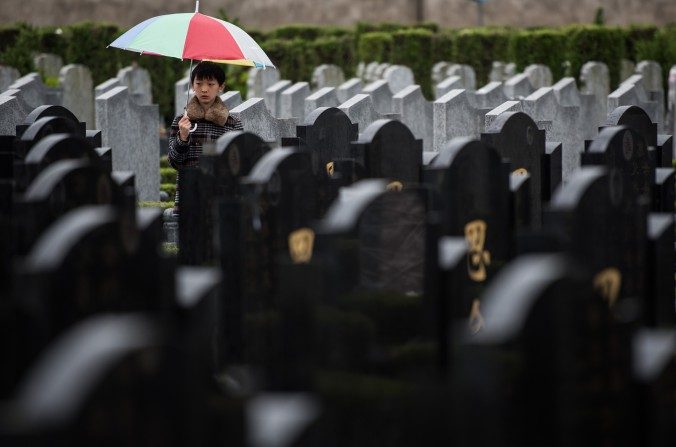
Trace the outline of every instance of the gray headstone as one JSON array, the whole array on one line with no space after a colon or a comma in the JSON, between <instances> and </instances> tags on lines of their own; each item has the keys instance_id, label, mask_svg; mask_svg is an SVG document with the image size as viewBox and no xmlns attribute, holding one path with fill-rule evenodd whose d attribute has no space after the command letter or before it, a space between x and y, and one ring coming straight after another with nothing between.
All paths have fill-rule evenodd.
<instances>
[{"instance_id":1,"label":"gray headstone","mask_svg":"<svg viewBox=\"0 0 676 447\"><path fill-rule=\"evenodd\" d=\"M534 92L534 88L527 74L522 73L514 76L507 80L504 85L504 92L507 97L511 99L518 99L523 98Z\"/></svg>"},{"instance_id":2,"label":"gray headstone","mask_svg":"<svg viewBox=\"0 0 676 447\"><path fill-rule=\"evenodd\" d=\"M265 103L268 109L273 117L279 117L281 112L281 93L292 85L291 80L280 80L268 88L264 93L264 97Z\"/></svg>"},{"instance_id":3,"label":"gray headstone","mask_svg":"<svg viewBox=\"0 0 676 447\"><path fill-rule=\"evenodd\" d=\"M21 99L27 103L31 110L39 106L47 104L54 105L61 105L61 88L49 88L44 85L38 73L30 73L18 79L14 83L9 86L7 90L19 90L21 93Z\"/></svg>"},{"instance_id":4,"label":"gray headstone","mask_svg":"<svg viewBox=\"0 0 676 447\"><path fill-rule=\"evenodd\" d=\"M475 92L473 93L474 101L477 107L490 110L500 105L508 100L503 90L503 84L500 82L490 82Z\"/></svg>"},{"instance_id":5,"label":"gray headstone","mask_svg":"<svg viewBox=\"0 0 676 447\"><path fill-rule=\"evenodd\" d=\"M438 153L447 142L456 137L463 137L478 138L483 127L484 115L489 110L478 108L473 104L474 98L473 93L463 89L455 89L442 96L433 103L433 150Z\"/></svg>"},{"instance_id":6,"label":"gray headstone","mask_svg":"<svg viewBox=\"0 0 676 447\"><path fill-rule=\"evenodd\" d=\"M388 63L379 63L373 72L374 77L373 81L384 79L384 74L387 69L392 65Z\"/></svg>"},{"instance_id":7,"label":"gray headstone","mask_svg":"<svg viewBox=\"0 0 676 447\"><path fill-rule=\"evenodd\" d=\"M278 119L271 115L271 114L262 98L251 98L230 111L231 115L237 117L241 120L245 131L254 133L266 142L279 145L283 137L295 137L295 130L299 120L293 119Z\"/></svg>"},{"instance_id":8,"label":"gray headstone","mask_svg":"<svg viewBox=\"0 0 676 447\"><path fill-rule=\"evenodd\" d=\"M509 78L513 76L517 73L516 64L514 63L508 63L504 65L503 74L503 80L509 79Z\"/></svg>"},{"instance_id":9,"label":"gray headstone","mask_svg":"<svg viewBox=\"0 0 676 447\"><path fill-rule=\"evenodd\" d=\"M140 104L145 105L152 104L152 84L150 74L146 69L134 65L123 68L117 72L117 77L120 81L120 85L127 86L132 97Z\"/></svg>"},{"instance_id":10,"label":"gray headstone","mask_svg":"<svg viewBox=\"0 0 676 447\"><path fill-rule=\"evenodd\" d=\"M447 77L446 74L449 64L448 62L442 62L438 62L432 67L432 71L431 78L433 84L437 84L443 81Z\"/></svg>"},{"instance_id":11,"label":"gray headstone","mask_svg":"<svg viewBox=\"0 0 676 447\"><path fill-rule=\"evenodd\" d=\"M63 61L61 57L55 54L45 53L41 53L34 56L33 61L34 69L40 73L46 78L57 78L61 69L63 66Z\"/></svg>"},{"instance_id":12,"label":"gray headstone","mask_svg":"<svg viewBox=\"0 0 676 447\"><path fill-rule=\"evenodd\" d=\"M266 90L280 80L280 75L278 70L267 68L251 68L248 73L247 86L247 99L256 97L263 98Z\"/></svg>"},{"instance_id":13,"label":"gray headstone","mask_svg":"<svg viewBox=\"0 0 676 447\"><path fill-rule=\"evenodd\" d=\"M306 82L298 82L282 92L280 99L280 118L295 118L300 122L304 121L305 105L305 100L310 94L310 85Z\"/></svg>"},{"instance_id":14,"label":"gray headstone","mask_svg":"<svg viewBox=\"0 0 676 447\"><path fill-rule=\"evenodd\" d=\"M357 67L355 73L356 77L357 77L360 79L362 79L364 75L366 66L365 62L361 61L357 64Z\"/></svg>"},{"instance_id":15,"label":"gray headstone","mask_svg":"<svg viewBox=\"0 0 676 447\"><path fill-rule=\"evenodd\" d=\"M323 64L313 69L312 80L312 85L315 90L321 89L325 87L337 87L343 83L345 79L343 71L339 66L331 64Z\"/></svg>"},{"instance_id":16,"label":"gray headstone","mask_svg":"<svg viewBox=\"0 0 676 447\"><path fill-rule=\"evenodd\" d=\"M384 73L383 79L387 81L391 91L396 94L405 88L414 85L415 82L413 73L411 69L407 67L399 65L394 65L387 68Z\"/></svg>"},{"instance_id":17,"label":"gray headstone","mask_svg":"<svg viewBox=\"0 0 676 447\"><path fill-rule=\"evenodd\" d=\"M111 78L98 85L94 87L94 94L95 98L111 90L116 87L121 86L119 79L115 78ZM182 106L180 114L184 111Z\"/></svg>"},{"instance_id":18,"label":"gray headstone","mask_svg":"<svg viewBox=\"0 0 676 447\"><path fill-rule=\"evenodd\" d=\"M432 103L426 100L423 95L419 85L412 85L403 89L394 95L392 102L394 112L401 116L401 122L405 124L411 131L416 139L423 139L423 151L433 151L433 107Z\"/></svg>"},{"instance_id":19,"label":"gray headstone","mask_svg":"<svg viewBox=\"0 0 676 447\"><path fill-rule=\"evenodd\" d=\"M636 73L642 75L644 86L647 91L663 91L662 70L660 64L654 61L645 60L638 63L635 70Z\"/></svg>"},{"instance_id":20,"label":"gray headstone","mask_svg":"<svg viewBox=\"0 0 676 447\"><path fill-rule=\"evenodd\" d=\"M3 92L0 96L0 135L16 135L16 126L24 121L29 112L22 107L19 99L15 96Z\"/></svg>"},{"instance_id":21,"label":"gray headstone","mask_svg":"<svg viewBox=\"0 0 676 447\"><path fill-rule=\"evenodd\" d=\"M620 64L620 83L627 79L635 73L635 66L634 62L627 59L621 59Z\"/></svg>"},{"instance_id":22,"label":"gray headstone","mask_svg":"<svg viewBox=\"0 0 676 447\"><path fill-rule=\"evenodd\" d=\"M334 87L324 87L307 97L304 102L305 112L304 116L307 117L312 112L318 108L323 107L335 107L340 104Z\"/></svg>"},{"instance_id":23,"label":"gray headstone","mask_svg":"<svg viewBox=\"0 0 676 447\"><path fill-rule=\"evenodd\" d=\"M523 111L532 117L534 121L550 121L551 125L546 134L546 140L562 142L562 177L565 182L580 165L580 154L584 148L583 137L579 129L579 121L581 117L579 106L565 105L560 103L552 87L542 87L522 101ZM566 78L572 81L572 86L576 86L573 78ZM557 83L559 88L565 87Z\"/></svg>"},{"instance_id":24,"label":"gray headstone","mask_svg":"<svg viewBox=\"0 0 676 447\"><path fill-rule=\"evenodd\" d=\"M553 76L551 71L549 67L545 65L541 64L532 64L525 68L524 72L528 77L534 89L538 89L542 87L547 87L552 85L553 81Z\"/></svg>"},{"instance_id":25,"label":"gray headstone","mask_svg":"<svg viewBox=\"0 0 676 447\"><path fill-rule=\"evenodd\" d=\"M614 110L618 107L626 105L635 105L641 107L650 117L653 122L659 124L661 120L659 105L656 101L651 100L644 86L643 80L641 75L632 75L627 79L614 91L608 96L607 107L608 112Z\"/></svg>"},{"instance_id":26,"label":"gray headstone","mask_svg":"<svg viewBox=\"0 0 676 447\"><path fill-rule=\"evenodd\" d=\"M392 113L392 98L393 94L389 86L387 81L380 79L365 86L361 93L370 95L373 99L373 103L378 113L383 114Z\"/></svg>"},{"instance_id":27,"label":"gray headstone","mask_svg":"<svg viewBox=\"0 0 676 447\"><path fill-rule=\"evenodd\" d=\"M142 201L157 201L159 197L160 180L159 173L159 109L157 104L140 104L131 98L128 87L124 86L119 86L95 98L96 129L102 130L102 144L112 148L112 156L113 170L130 171L134 172L138 199Z\"/></svg>"},{"instance_id":28,"label":"gray headstone","mask_svg":"<svg viewBox=\"0 0 676 447\"><path fill-rule=\"evenodd\" d=\"M351 78L339 86L336 91L336 94L340 104L348 100L361 92L362 88L361 80L358 78Z\"/></svg>"},{"instance_id":29,"label":"gray headstone","mask_svg":"<svg viewBox=\"0 0 676 447\"><path fill-rule=\"evenodd\" d=\"M553 86L554 94L559 104L563 106L568 106L579 107L578 131L579 131L583 140L593 140L598 134L598 129L606 120L607 95L601 102L596 94L581 93L577 88L575 79L571 77L564 77Z\"/></svg>"},{"instance_id":30,"label":"gray headstone","mask_svg":"<svg viewBox=\"0 0 676 447\"><path fill-rule=\"evenodd\" d=\"M363 75L362 80L367 83L371 82L377 79L375 72L379 66L379 62L370 62L365 67Z\"/></svg>"},{"instance_id":31,"label":"gray headstone","mask_svg":"<svg viewBox=\"0 0 676 447\"><path fill-rule=\"evenodd\" d=\"M643 84L649 99L649 100L657 102L657 120L659 131L665 131L665 123L664 116L665 112L664 97L664 90L662 76L662 69L659 63L652 61L640 61L636 67L636 73L642 75Z\"/></svg>"},{"instance_id":32,"label":"gray headstone","mask_svg":"<svg viewBox=\"0 0 676 447\"><path fill-rule=\"evenodd\" d=\"M489 82L502 82L505 80L504 75L504 69L505 65L504 62L498 61L493 61L492 64L491 70L489 74Z\"/></svg>"},{"instance_id":33,"label":"gray headstone","mask_svg":"<svg viewBox=\"0 0 676 447\"><path fill-rule=\"evenodd\" d=\"M519 101L510 100L505 102L499 106L487 112L484 119L484 130L490 128L490 127L502 113L511 112L520 112L524 111L521 102Z\"/></svg>"},{"instance_id":34,"label":"gray headstone","mask_svg":"<svg viewBox=\"0 0 676 447\"><path fill-rule=\"evenodd\" d=\"M90 70L86 66L78 64L69 64L62 68L59 75L59 82L63 90L62 105L68 109L81 121L86 123L88 129L94 129L95 120L94 113L94 99L93 82Z\"/></svg>"},{"instance_id":35,"label":"gray headstone","mask_svg":"<svg viewBox=\"0 0 676 447\"><path fill-rule=\"evenodd\" d=\"M242 103L241 95L239 91L233 90L235 91L228 91L220 95L220 99L222 100L228 110L231 110Z\"/></svg>"},{"instance_id":36,"label":"gray headstone","mask_svg":"<svg viewBox=\"0 0 676 447\"><path fill-rule=\"evenodd\" d=\"M607 97L610 92L610 79L607 65L601 62L591 61L584 64L581 69L580 78L582 85L581 92L585 94L592 94L596 97L598 102L603 104L604 110L606 106Z\"/></svg>"},{"instance_id":37,"label":"gray headstone","mask_svg":"<svg viewBox=\"0 0 676 447\"><path fill-rule=\"evenodd\" d=\"M446 76L459 76L461 79L463 88L467 90L476 90L476 75L474 70L471 66L464 64L450 64L447 70Z\"/></svg>"},{"instance_id":38,"label":"gray headstone","mask_svg":"<svg viewBox=\"0 0 676 447\"><path fill-rule=\"evenodd\" d=\"M0 92L3 92L20 77L20 72L15 68L10 66L4 65L0 65Z\"/></svg>"},{"instance_id":39,"label":"gray headstone","mask_svg":"<svg viewBox=\"0 0 676 447\"><path fill-rule=\"evenodd\" d=\"M394 114L390 114L384 115L379 113L375 107L372 96L367 94L358 94L347 101L341 104L338 108L349 117L351 122L359 125L359 130L363 131L365 129L372 123L379 119L386 118L395 119L399 119L398 115Z\"/></svg>"},{"instance_id":40,"label":"gray headstone","mask_svg":"<svg viewBox=\"0 0 676 447\"><path fill-rule=\"evenodd\" d=\"M435 86L435 99L439 99L447 93L455 89L462 89L462 79L458 76L449 76Z\"/></svg>"}]
</instances>

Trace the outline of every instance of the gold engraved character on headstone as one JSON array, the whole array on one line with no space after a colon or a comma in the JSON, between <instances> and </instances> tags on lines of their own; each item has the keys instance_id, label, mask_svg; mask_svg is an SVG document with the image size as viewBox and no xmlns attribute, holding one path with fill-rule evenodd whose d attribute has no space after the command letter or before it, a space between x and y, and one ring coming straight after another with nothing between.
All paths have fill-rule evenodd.
<instances>
[{"instance_id":1,"label":"gold engraved character on headstone","mask_svg":"<svg viewBox=\"0 0 676 447\"><path fill-rule=\"evenodd\" d=\"M330 162L326 164L326 171L329 177L332 177L334 173L334 162Z\"/></svg>"},{"instance_id":2,"label":"gold engraved character on headstone","mask_svg":"<svg viewBox=\"0 0 676 447\"><path fill-rule=\"evenodd\" d=\"M619 295L622 280L620 271L616 268L606 268L595 275L593 282L594 287L608 303L609 307L613 307Z\"/></svg>"},{"instance_id":3,"label":"gold engraved character on headstone","mask_svg":"<svg viewBox=\"0 0 676 447\"><path fill-rule=\"evenodd\" d=\"M482 330L484 326L484 320L480 310L480 302L478 299L474 299L472 303L469 319L469 328L473 335Z\"/></svg>"},{"instance_id":4,"label":"gold engraved character on headstone","mask_svg":"<svg viewBox=\"0 0 676 447\"><path fill-rule=\"evenodd\" d=\"M402 191L403 187L403 185L401 182L397 181L392 181L394 182L389 183L386 188L389 191L393 191L397 192Z\"/></svg>"},{"instance_id":5,"label":"gold engraved character on headstone","mask_svg":"<svg viewBox=\"0 0 676 447\"><path fill-rule=\"evenodd\" d=\"M312 257L314 238L315 235L312 229L306 228L300 228L289 234L288 239L289 252L293 262L297 264L300 263L306 263L310 261Z\"/></svg>"},{"instance_id":6,"label":"gold engraved character on headstone","mask_svg":"<svg viewBox=\"0 0 676 447\"><path fill-rule=\"evenodd\" d=\"M468 244L468 273L471 279L478 282L484 281L487 277L486 266L491 264L491 256L489 251L484 249L485 242L486 238L487 226L486 222L482 220L475 220L466 224L464 230L466 240Z\"/></svg>"},{"instance_id":7,"label":"gold engraved character on headstone","mask_svg":"<svg viewBox=\"0 0 676 447\"><path fill-rule=\"evenodd\" d=\"M529 174L527 169L523 168L518 168L511 173L518 176L525 176Z\"/></svg>"}]
</instances>

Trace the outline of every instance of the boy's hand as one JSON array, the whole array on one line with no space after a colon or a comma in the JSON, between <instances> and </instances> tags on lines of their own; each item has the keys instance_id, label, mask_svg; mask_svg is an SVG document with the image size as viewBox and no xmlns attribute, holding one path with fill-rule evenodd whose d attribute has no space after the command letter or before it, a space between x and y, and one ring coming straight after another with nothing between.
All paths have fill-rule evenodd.
<instances>
[{"instance_id":1,"label":"boy's hand","mask_svg":"<svg viewBox=\"0 0 676 447\"><path fill-rule=\"evenodd\" d=\"M191 123L186 113L184 113L183 117L179 120L178 124L179 130L179 136L182 141L188 141L189 137L190 127L191 129Z\"/></svg>"}]
</instances>

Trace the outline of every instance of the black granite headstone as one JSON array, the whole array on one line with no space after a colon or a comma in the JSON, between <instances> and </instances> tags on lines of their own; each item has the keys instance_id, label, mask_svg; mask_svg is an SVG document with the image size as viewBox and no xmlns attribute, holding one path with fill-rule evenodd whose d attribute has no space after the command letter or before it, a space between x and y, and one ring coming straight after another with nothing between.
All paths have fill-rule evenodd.
<instances>
[{"instance_id":1,"label":"black granite headstone","mask_svg":"<svg viewBox=\"0 0 676 447\"><path fill-rule=\"evenodd\" d=\"M416 139L408 127L399 121L393 120L377 120L366 128L360 135L359 140L352 144L352 150L355 159L364 166L366 177L371 178L382 178L387 179L391 182L397 182L402 187L420 183L422 162L422 140Z\"/></svg>"},{"instance_id":2,"label":"black granite headstone","mask_svg":"<svg viewBox=\"0 0 676 447\"><path fill-rule=\"evenodd\" d=\"M651 213L648 217L648 265L646 269L648 277L648 289L645 313L646 315L645 322L647 326L654 327L673 328L676 323L675 292L674 262L676 258L674 254L674 218L673 213Z\"/></svg>"},{"instance_id":3,"label":"black granite headstone","mask_svg":"<svg viewBox=\"0 0 676 447\"><path fill-rule=\"evenodd\" d=\"M549 162L546 147L544 130L540 130L530 116L521 112L508 112L499 115L481 137L482 142L495 148L502 158L506 158L510 162L512 172L530 174L530 210L531 214L530 223L532 227L537 228L541 226L542 203L548 201L552 183L555 183L550 176L549 171L556 163Z\"/></svg>"},{"instance_id":4,"label":"black granite headstone","mask_svg":"<svg viewBox=\"0 0 676 447\"><path fill-rule=\"evenodd\" d=\"M589 166L575 172L567 185L559 190L552 201L550 209L546 216L547 222L560 239L563 249L592 273L594 286L612 308L624 299L631 299L638 303L645 303L647 282L646 235L646 207L637 201L634 191L619 172L598 166Z\"/></svg>"},{"instance_id":5,"label":"black granite headstone","mask_svg":"<svg viewBox=\"0 0 676 447\"><path fill-rule=\"evenodd\" d=\"M423 176L426 184L430 184L438 193L438 197L442 234L465 238L469 248L467 254L467 278L473 286L467 288L468 297L448 297L454 300L454 318L469 317L475 299L479 297L484 284L508 261L513 244L510 223L510 195L506 168L495 149L467 138L459 138L453 140L441 150L430 166L423 169Z\"/></svg>"},{"instance_id":6,"label":"black granite headstone","mask_svg":"<svg viewBox=\"0 0 676 447\"><path fill-rule=\"evenodd\" d=\"M500 272L482 297L484 326L477 334L467 334L456 359L458 387L464 390L461 405L468 409L461 425L467 436L474 434L477 439L485 441L494 436L506 445L574 445L580 442L599 445L606 441L604 430L607 417L604 386L607 382L607 353L610 313L600 300L596 299L587 275L562 255L527 255L514 260ZM487 421L494 421L493 433L484 433L481 429Z\"/></svg>"}]
</instances>

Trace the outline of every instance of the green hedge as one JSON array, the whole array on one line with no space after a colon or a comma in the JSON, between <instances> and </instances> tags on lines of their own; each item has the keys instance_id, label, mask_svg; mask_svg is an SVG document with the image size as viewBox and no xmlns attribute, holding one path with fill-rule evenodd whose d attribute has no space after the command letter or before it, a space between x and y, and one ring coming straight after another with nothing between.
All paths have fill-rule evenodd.
<instances>
[{"instance_id":1,"label":"green hedge","mask_svg":"<svg viewBox=\"0 0 676 447\"><path fill-rule=\"evenodd\" d=\"M550 67L556 79L564 75L563 62L569 60L569 74L577 76L583 63L594 59L605 63L609 66L612 88L618 84L621 58L637 61L647 59L659 61L664 70L665 82L669 68L676 63L676 26L656 27L652 25L635 25L623 28L594 25L579 25L563 27L520 30L498 27L441 30L434 24L407 25L394 23L359 23L352 29L306 25L290 25L265 33L257 31L251 32L278 68L282 78L294 81L309 81L316 64L329 63L340 66L348 77L353 76L356 63L375 61L402 64L411 67L426 96L431 96L430 71L435 62L446 61L471 65L475 69L478 85L486 84L493 60L514 61L521 70L530 63L543 63ZM0 27L0 63L16 67L23 75L33 70L33 53L46 52L60 55L66 63L80 63L90 68L95 86L116 75L118 70L135 62L149 70L152 80L154 101L159 104L161 113L168 123L173 117L173 86L188 67L188 62L163 57L143 56L126 51L106 47L124 31L113 24L87 22L60 27L37 27L20 23ZM246 95L247 67L226 66L228 89L235 89Z\"/></svg>"},{"instance_id":2,"label":"green hedge","mask_svg":"<svg viewBox=\"0 0 676 447\"><path fill-rule=\"evenodd\" d=\"M395 64L408 66L413 72L416 83L420 85L423 93L428 99L433 98L431 80L430 76L433 64L433 33L425 29L409 29L398 31L392 34L393 42L392 53L390 57L390 61Z\"/></svg>"},{"instance_id":3,"label":"green hedge","mask_svg":"<svg viewBox=\"0 0 676 447\"><path fill-rule=\"evenodd\" d=\"M176 177L177 171L170 167L166 168L160 168L160 182L161 184L176 183Z\"/></svg>"},{"instance_id":4,"label":"green hedge","mask_svg":"<svg viewBox=\"0 0 676 447\"><path fill-rule=\"evenodd\" d=\"M529 64L542 64L546 65L551 69L554 79L557 80L565 75L565 68L567 44L566 34L560 30L550 29L544 30L514 32L511 36L510 41L510 51L511 59L517 66L517 70L521 73Z\"/></svg>"},{"instance_id":5,"label":"green hedge","mask_svg":"<svg viewBox=\"0 0 676 447\"><path fill-rule=\"evenodd\" d=\"M618 85L620 73L620 60L625 57L625 32L619 27L606 27L591 25L580 25L563 28L567 35L568 45L567 57L570 62L570 71L573 76L578 77L583 64L589 61L599 61L605 63L609 68L611 90Z\"/></svg>"},{"instance_id":6,"label":"green hedge","mask_svg":"<svg viewBox=\"0 0 676 447\"><path fill-rule=\"evenodd\" d=\"M454 61L457 59L455 51L457 50L456 42L458 31L454 30L445 30L434 35L432 45L432 59L433 63L444 61Z\"/></svg>"},{"instance_id":7,"label":"green hedge","mask_svg":"<svg viewBox=\"0 0 676 447\"><path fill-rule=\"evenodd\" d=\"M391 33L381 32L369 32L369 33L362 34L357 43L357 57L359 61L370 62L382 62L380 63L390 62L390 55L391 55L394 43L394 39Z\"/></svg>"},{"instance_id":8,"label":"green hedge","mask_svg":"<svg viewBox=\"0 0 676 447\"><path fill-rule=\"evenodd\" d=\"M456 36L454 53L457 57L453 62L470 65L474 68L476 75L477 87L487 83L489 74L491 70L493 61L509 61L509 53L510 31L505 28L476 28L462 30Z\"/></svg>"}]
</instances>

